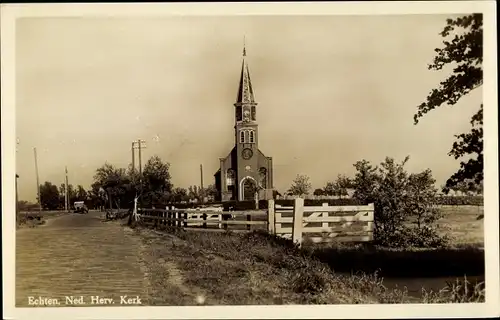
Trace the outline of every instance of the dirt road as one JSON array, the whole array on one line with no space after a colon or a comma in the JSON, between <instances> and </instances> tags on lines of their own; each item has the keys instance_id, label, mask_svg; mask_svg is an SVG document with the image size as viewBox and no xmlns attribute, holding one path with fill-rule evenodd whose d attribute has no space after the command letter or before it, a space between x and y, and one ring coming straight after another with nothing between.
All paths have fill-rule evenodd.
<instances>
[{"instance_id":1,"label":"dirt road","mask_svg":"<svg viewBox=\"0 0 500 320\"><path fill-rule=\"evenodd\" d=\"M148 281L141 257L142 244L140 240L132 234L132 230L122 227L122 222L105 222L101 212L92 211L88 214L70 214L49 220L46 225L31 229L24 229L16 231L16 307L48 305L65 307L70 306L98 306L111 305L118 306L144 304L148 304Z\"/></svg>"}]
</instances>

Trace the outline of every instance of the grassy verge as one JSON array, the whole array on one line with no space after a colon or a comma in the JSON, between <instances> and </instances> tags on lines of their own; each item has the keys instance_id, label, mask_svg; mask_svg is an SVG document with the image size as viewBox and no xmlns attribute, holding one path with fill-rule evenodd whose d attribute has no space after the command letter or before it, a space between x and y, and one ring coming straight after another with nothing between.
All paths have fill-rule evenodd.
<instances>
[{"instance_id":1,"label":"grassy verge","mask_svg":"<svg viewBox=\"0 0 500 320\"><path fill-rule=\"evenodd\" d=\"M156 305L193 305L197 304L214 305L313 304L346 304L444 302L453 302L459 299L451 296L450 291L466 300L461 302L481 300L480 294L484 287L478 287L477 292L465 298L460 288L449 288L440 292L427 292L420 298L410 297L405 290L387 289L376 273L361 273L345 275L334 273L328 264L320 261L310 250L299 250L288 241L260 232L256 232L240 234L170 230L165 234L138 227L136 231L143 239L146 254L145 261L149 274L153 299L152 303ZM466 287L471 288L472 283Z\"/></svg>"},{"instance_id":2,"label":"grassy verge","mask_svg":"<svg viewBox=\"0 0 500 320\"><path fill-rule=\"evenodd\" d=\"M67 212L59 210L60 211L45 211L37 212L39 211L31 212L22 212L18 213L17 222L17 229L24 228L34 228L38 226L46 224L46 221L59 216L68 214Z\"/></svg>"}]
</instances>

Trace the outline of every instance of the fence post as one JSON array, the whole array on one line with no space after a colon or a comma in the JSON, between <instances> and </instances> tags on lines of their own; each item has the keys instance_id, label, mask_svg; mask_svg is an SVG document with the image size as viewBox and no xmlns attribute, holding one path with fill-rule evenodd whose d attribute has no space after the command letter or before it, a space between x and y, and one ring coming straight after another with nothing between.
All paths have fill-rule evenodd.
<instances>
[{"instance_id":1,"label":"fence post","mask_svg":"<svg viewBox=\"0 0 500 320\"><path fill-rule=\"evenodd\" d=\"M167 214L167 224L170 228L172 225L172 221L171 219L172 215L172 211L168 211Z\"/></svg>"},{"instance_id":2,"label":"fence post","mask_svg":"<svg viewBox=\"0 0 500 320\"><path fill-rule=\"evenodd\" d=\"M221 224L222 220L222 214L223 216L222 211L220 214L219 212L218 219L219 223L218 225L218 229L222 229L222 222Z\"/></svg>"},{"instance_id":3,"label":"fence post","mask_svg":"<svg viewBox=\"0 0 500 320\"><path fill-rule=\"evenodd\" d=\"M183 214L184 218L184 222L183 220L184 227L187 227L188 225L187 223L188 219L188 215L187 211L184 211Z\"/></svg>"},{"instance_id":4,"label":"fence post","mask_svg":"<svg viewBox=\"0 0 500 320\"><path fill-rule=\"evenodd\" d=\"M294 201L293 216L292 239L293 243L299 244L299 248L301 246L302 240L303 216L304 208L304 199L302 198L296 198Z\"/></svg>"},{"instance_id":5,"label":"fence post","mask_svg":"<svg viewBox=\"0 0 500 320\"><path fill-rule=\"evenodd\" d=\"M167 218L166 220L168 211L169 210L171 209L169 208L171 207L167 206L166 205L165 210L167 210L167 213L166 211L163 215L163 225L166 226L167 224Z\"/></svg>"},{"instance_id":6,"label":"fence post","mask_svg":"<svg viewBox=\"0 0 500 320\"><path fill-rule=\"evenodd\" d=\"M275 213L274 200L270 199L272 200L268 200L268 232L271 234L275 234Z\"/></svg>"},{"instance_id":7,"label":"fence post","mask_svg":"<svg viewBox=\"0 0 500 320\"><path fill-rule=\"evenodd\" d=\"M327 228L329 227L329 223L327 222L323 222L322 225L323 228ZM322 213L322 217L327 217L329 216L329 212L327 211L323 212ZM328 207L328 203L323 203L322 206L324 207Z\"/></svg>"},{"instance_id":8,"label":"fence post","mask_svg":"<svg viewBox=\"0 0 500 320\"><path fill-rule=\"evenodd\" d=\"M227 223L228 219L228 214L224 214L223 217L223 221L226 221ZM226 223L225 222L223 228L226 230L228 230L228 224Z\"/></svg>"},{"instance_id":9,"label":"fence post","mask_svg":"<svg viewBox=\"0 0 500 320\"><path fill-rule=\"evenodd\" d=\"M370 216L372 219L372 221L368 222L367 225L370 233L370 241L373 241L374 239L374 203L370 203L368 204L370 211Z\"/></svg>"},{"instance_id":10,"label":"fence post","mask_svg":"<svg viewBox=\"0 0 500 320\"><path fill-rule=\"evenodd\" d=\"M207 228L206 219L207 221L207 214L205 213L203 213L203 221L204 219L203 224L203 228Z\"/></svg>"},{"instance_id":11,"label":"fence post","mask_svg":"<svg viewBox=\"0 0 500 320\"><path fill-rule=\"evenodd\" d=\"M246 218L247 222L248 222L252 220L251 217L251 215L249 214L247 214L247 220ZM251 224L247 224L247 230L251 230Z\"/></svg>"}]
</instances>

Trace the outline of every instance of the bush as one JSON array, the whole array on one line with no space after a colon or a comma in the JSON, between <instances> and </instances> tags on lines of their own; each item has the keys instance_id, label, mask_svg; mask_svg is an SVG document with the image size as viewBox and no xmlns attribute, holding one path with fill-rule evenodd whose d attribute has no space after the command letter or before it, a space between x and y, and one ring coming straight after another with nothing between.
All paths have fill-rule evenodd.
<instances>
[{"instance_id":1,"label":"bush","mask_svg":"<svg viewBox=\"0 0 500 320\"><path fill-rule=\"evenodd\" d=\"M484 201L483 196L440 196L438 197L437 198L437 204L440 205L469 205L480 206L484 205Z\"/></svg>"},{"instance_id":2,"label":"bush","mask_svg":"<svg viewBox=\"0 0 500 320\"><path fill-rule=\"evenodd\" d=\"M435 181L432 176L432 172L428 169L416 174L408 174L404 167L410 157L406 157L402 163L397 163L391 158L386 158L379 167L373 166L366 160L360 161L354 165L357 171L354 181L354 198L362 202L375 204L375 228L374 237L377 244L390 247L407 247L420 246L427 247L440 246L445 243L445 239L441 239L435 231L433 225L441 216L441 211L436 209L437 199L437 190L434 186Z\"/></svg>"},{"instance_id":3,"label":"bush","mask_svg":"<svg viewBox=\"0 0 500 320\"><path fill-rule=\"evenodd\" d=\"M391 243L390 247L412 248L440 248L446 246L449 240L447 237L442 236L437 233L436 229L430 226L424 226L419 228L415 227L406 228L402 228L391 234L385 233L381 233L377 241L384 244Z\"/></svg>"}]
</instances>

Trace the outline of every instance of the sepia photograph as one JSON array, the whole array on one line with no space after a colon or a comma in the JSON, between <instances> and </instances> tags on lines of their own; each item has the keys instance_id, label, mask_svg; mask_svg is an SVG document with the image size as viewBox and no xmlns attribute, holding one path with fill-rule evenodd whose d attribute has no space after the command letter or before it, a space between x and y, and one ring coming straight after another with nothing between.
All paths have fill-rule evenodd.
<instances>
[{"instance_id":1,"label":"sepia photograph","mask_svg":"<svg viewBox=\"0 0 500 320\"><path fill-rule=\"evenodd\" d=\"M139 318L147 314L149 318L348 318L464 315L499 316L498 157L495 2L432 2L423 3L344 3L122 4L2 5L2 91L10 95L2 100L2 201L4 280L4 303L11 319L42 317Z\"/></svg>"}]
</instances>

